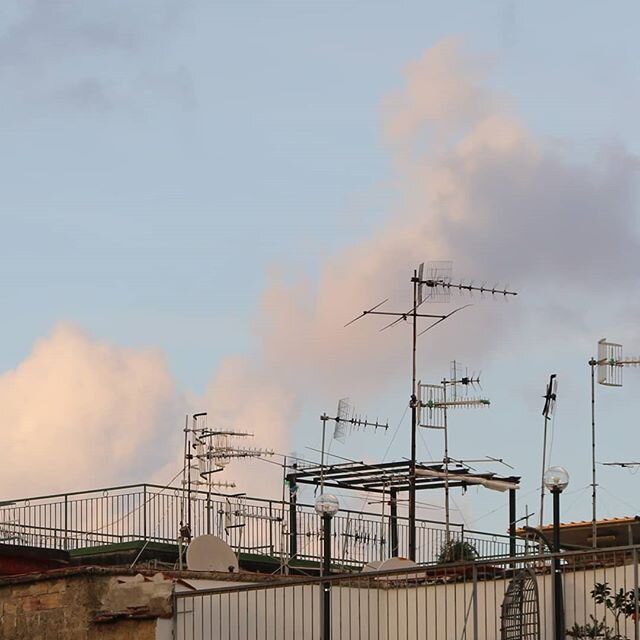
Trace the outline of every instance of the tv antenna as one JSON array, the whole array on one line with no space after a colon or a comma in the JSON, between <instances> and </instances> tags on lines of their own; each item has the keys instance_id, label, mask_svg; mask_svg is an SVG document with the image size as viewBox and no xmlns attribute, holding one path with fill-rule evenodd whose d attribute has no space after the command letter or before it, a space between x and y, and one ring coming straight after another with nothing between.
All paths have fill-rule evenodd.
<instances>
[{"instance_id":1,"label":"tv antenna","mask_svg":"<svg viewBox=\"0 0 640 640\"><path fill-rule=\"evenodd\" d=\"M591 434L592 440L591 444L592 452L592 547L597 548L597 519L596 496L597 489L596 474L596 446L595 403L595 376L597 368L597 381L601 386L618 387L623 387L623 368L629 366L640 366L640 357L634 358L624 358L622 345L618 343L608 342L606 338L602 338L598 343L597 351L598 355L597 359L592 357L588 363L591 370Z\"/></svg>"},{"instance_id":2,"label":"tv antenna","mask_svg":"<svg viewBox=\"0 0 640 640\"><path fill-rule=\"evenodd\" d=\"M548 423L554 413L557 397L557 375L551 373L544 397L545 401L542 413L544 420L543 442L542 463L540 494L540 502L539 525L540 529L543 525L544 503L545 490L544 475L546 468L547 440L548 427Z\"/></svg>"},{"instance_id":3,"label":"tv antenna","mask_svg":"<svg viewBox=\"0 0 640 640\"><path fill-rule=\"evenodd\" d=\"M479 375L475 376L464 375L456 378L443 379L440 385L418 383L419 395L419 427L443 430L444 434L444 456L445 476L444 480L445 496L445 522L446 540L450 541L450 513L449 464L455 460L449 457L447 412L451 408L463 408L486 407L490 405L490 401L485 398L464 396L460 398L455 390L459 386L464 386L468 395L468 389L481 386ZM453 392L449 399L446 393L449 386ZM452 366L452 371L459 371L454 360ZM485 460L477 460L482 463Z\"/></svg>"},{"instance_id":4,"label":"tv antenna","mask_svg":"<svg viewBox=\"0 0 640 640\"><path fill-rule=\"evenodd\" d=\"M380 330L384 330L410 318L412 325L412 375L410 401L411 415L411 439L409 483L409 550L409 559L416 561L416 438L417 432L418 392L416 375L417 365L416 358L417 338L458 312L471 305L460 306L446 314L429 314L419 313L418 309L427 301L441 302L448 301L451 290L486 293L493 295L514 296L518 293L504 289L490 288L483 285L479 287L461 282L453 282L451 277L452 267L451 261L435 261L421 264L414 271L410 280L413 292L413 307L406 312L386 311L380 309L388 300L388 298L368 309L347 323L345 327L368 315L395 317L393 321ZM426 318L433 320L424 329L418 332L418 318Z\"/></svg>"},{"instance_id":5,"label":"tv antenna","mask_svg":"<svg viewBox=\"0 0 640 640\"><path fill-rule=\"evenodd\" d=\"M449 380L454 381L458 381L458 384L452 384L452 399L456 400L458 385L465 389L466 395L468 395L468 389L471 388L480 387L479 379L481 374L481 372L469 374L468 368L464 367L459 361L452 360L450 364L450 376Z\"/></svg>"},{"instance_id":6,"label":"tv antenna","mask_svg":"<svg viewBox=\"0 0 640 640\"><path fill-rule=\"evenodd\" d=\"M184 461L182 485L187 487L187 507L185 515L184 503L181 510L180 535L181 540L190 540L192 535L192 487L204 485L207 489L207 534L211 534L211 493L214 488L235 488L235 482L213 481L213 474L223 471L233 459L254 458L274 455L272 450L238 446L235 440L253 437L253 433L222 429L210 429L207 425L207 412L193 414L190 427L188 415L186 416L184 432ZM193 479L193 471L197 472L197 478Z\"/></svg>"},{"instance_id":7,"label":"tv antenna","mask_svg":"<svg viewBox=\"0 0 640 640\"><path fill-rule=\"evenodd\" d=\"M636 461L629 461L625 462L606 462L600 463L604 466L617 466L623 468L635 468L640 467L640 462Z\"/></svg>"},{"instance_id":8,"label":"tv antenna","mask_svg":"<svg viewBox=\"0 0 640 640\"><path fill-rule=\"evenodd\" d=\"M347 435L354 430L372 428L376 430L381 429L387 430L389 427L388 422L381 423L377 418L375 421L368 420L368 418L355 415L353 408L350 404L349 398L341 398L338 403L337 411L335 416L330 416L324 413L319 417L322 423L321 465L321 493L324 493L324 482L326 427L327 423L331 421L335 423L333 438L341 442L345 441Z\"/></svg>"}]
</instances>

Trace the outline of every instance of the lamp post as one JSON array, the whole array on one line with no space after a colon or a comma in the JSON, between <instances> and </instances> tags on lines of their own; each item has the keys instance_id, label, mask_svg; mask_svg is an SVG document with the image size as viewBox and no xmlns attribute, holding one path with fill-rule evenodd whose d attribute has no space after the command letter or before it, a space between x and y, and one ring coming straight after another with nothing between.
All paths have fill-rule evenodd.
<instances>
[{"instance_id":1,"label":"lamp post","mask_svg":"<svg viewBox=\"0 0 640 640\"><path fill-rule=\"evenodd\" d=\"M544 484L551 493L553 497L553 557L552 561L554 604L554 634L555 640L562 640L564 636L564 614L561 571L560 570L560 495L569 483L569 474L563 467L555 466L547 469L543 477Z\"/></svg>"},{"instance_id":2,"label":"lamp post","mask_svg":"<svg viewBox=\"0 0 640 640\"><path fill-rule=\"evenodd\" d=\"M339 503L338 498L330 494L322 493L317 498L315 504L315 511L322 517L323 527L323 547L321 571L322 575L328 576L331 571L331 525L333 516L339 511ZM323 617L322 618L322 640L330 640L331 636L331 583L328 581L322 584Z\"/></svg>"}]
</instances>

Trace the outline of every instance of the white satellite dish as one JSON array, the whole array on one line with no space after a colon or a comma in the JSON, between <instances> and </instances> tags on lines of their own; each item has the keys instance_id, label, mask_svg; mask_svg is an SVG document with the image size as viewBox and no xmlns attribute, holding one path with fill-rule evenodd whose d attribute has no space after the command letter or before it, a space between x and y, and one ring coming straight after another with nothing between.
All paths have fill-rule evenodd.
<instances>
[{"instance_id":1,"label":"white satellite dish","mask_svg":"<svg viewBox=\"0 0 640 640\"><path fill-rule=\"evenodd\" d=\"M363 573L380 571L387 571L399 569L406 569L419 566L414 561L400 557L393 557L380 561L373 561L366 564L362 570Z\"/></svg>"},{"instance_id":2,"label":"white satellite dish","mask_svg":"<svg viewBox=\"0 0 640 640\"><path fill-rule=\"evenodd\" d=\"M186 557L188 569L195 571L224 572L232 573L237 572L239 567L236 555L232 549L225 541L218 537L213 535L202 535L193 539L187 548Z\"/></svg>"}]
</instances>

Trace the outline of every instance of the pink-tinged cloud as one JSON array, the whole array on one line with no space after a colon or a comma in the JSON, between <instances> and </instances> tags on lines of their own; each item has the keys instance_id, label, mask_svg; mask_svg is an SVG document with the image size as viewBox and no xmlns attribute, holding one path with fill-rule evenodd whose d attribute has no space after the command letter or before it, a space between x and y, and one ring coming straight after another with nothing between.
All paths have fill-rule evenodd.
<instances>
[{"instance_id":1,"label":"pink-tinged cloud","mask_svg":"<svg viewBox=\"0 0 640 640\"><path fill-rule=\"evenodd\" d=\"M264 292L256 320L261 341L258 350L229 378L225 367L213 379L217 398L236 397L240 386L244 401L225 415L232 424L248 412L255 417L254 430L276 435L280 444L290 437L298 405L313 403L318 412L344 395L369 394L372 398L400 376L409 376L409 336L403 326L379 335L383 320L367 319L345 330L342 325L353 316L389 296L389 309L409 309L409 279L412 269L424 260L453 259L458 274L492 286L508 281L523 294L510 305L477 303L425 337L422 348L433 358L486 358L494 350L508 347L509 334L526 318L541 325L549 319L548 308L555 304L554 319L560 317L554 292L561 290L565 303L576 306L606 280L628 281L636 276L640 243L636 229L638 162L622 148L610 148L593 161L571 161L557 144L535 136L508 107L507 102L483 86L481 72L458 40L447 40L430 49L421 59L406 68L403 86L384 102L384 137L394 161L396 202L383 223L367 237L335 254L323 265L317 281L274 279ZM438 313L452 306L425 305L424 310ZM263 405L279 407L280 415L257 410ZM305 439L312 438L314 425L303 426Z\"/></svg>"},{"instance_id":2,"label":"pink-tinged cloud","mask_svg":"<svg viewBox=\"0 0 640 640\"><path fill-rule=\"evenodd\" d=\"M494 350L509 348L509 334L526 316L533 325L546 326L552 308L554 318L563 318L561 303L573 311L565 315L575 332L575 312L597 290L602 307L627 295L626 284L637 277L638 161L621 148L612 147L593 161L570 161L557 144L537 137L506 107L506 102L483 87L482 79L458 41L444 41L406 69L404 85L384 104L384 137L394 161L394 204L385 220L366 237L334 254L321 268L317 281L272 279L255 311L259 345L251 356L227 358L215 372L204 396L193 403L193 409L208 411L210 426L253 431L256 445L287 452L291 446L294 426L304 431L298 439L318 443L318 425L297 424L301 406L322 413L343 396L369 397L368 408L375 413L375 399L395 380L409 378L409 337L404 326L379 334L380 321L369 318L345 330L345 321L388 296L390 308L408 310L410 272L423 260L453 259L457 273L491 285L508 280L522 294L512 305L482 304L460 313L425 337L419 348L432 359L484 362ZM53 484L74 488L119 481L136 472L142 480L152 454L180 465L179 450L158 434L174 433L181 420L173 411L176 394L162 358L154 352L118 348L96 342L74 329L63 326L38 344L19 368L0 377L0 396L6 436L1 473L6 492L44 490ZM239 490L278 495L282 489L278 468L267 463L235 464L220 478L237 482ZM438 314L452 306L425 305L425 309ZM421 369L419 376L439 376L444 372Z\"/></svg>"},{"instance_id":3,"label":"pink-tinged cloud","mask_svg":"<svg viewBox=\"0 0 640 640\"><path fill-rule=\"evenodd\" d=\"M166 445L168 430L175 426L175 388L163 357L158 351L118 347L96 340L73 326L60 325L48 336L37 342L32 351L18 367L0 376L0 405L2 409L3 444L0 450L0 484L4 496L12 496L89 488L132 480L144 480L159 462L158 450Z\"/></svg>"}]
</instances>

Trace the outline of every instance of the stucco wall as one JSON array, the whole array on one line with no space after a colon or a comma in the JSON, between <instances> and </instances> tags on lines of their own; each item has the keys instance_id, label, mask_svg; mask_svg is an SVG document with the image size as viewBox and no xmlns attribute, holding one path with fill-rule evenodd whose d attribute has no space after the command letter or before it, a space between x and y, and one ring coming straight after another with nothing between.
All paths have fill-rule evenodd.
<instances>
[{"instance_id":1,"label":"stucco wall","mask_svg":"<svg viewBox=\"0 0 640 640\"><path fill-rule=\"evenodd\" d=\"M101 609L105 597L113 586L113 577L105 575L73 575L59 578L0 584L0 639L5 640L144 640L156 640L157 621L155 617L147 619L117 619L106 622L95 622L94 618Z\"/></svg>"},{"instance_id":2,"label":"stucco wall","mask_svg":"<svg viewBox=\"0 0 640 640\"><path fill-rule=\"evenodd\" d=\"M498 578L477 581L476 589L471 581L397 587L391 584L385 588L384 581L377 587L334 586L331 591L332 636L334 640L357 638L372 640L447 640L463 638L489 640L500 638L501 608L508 580ZM179 597L175 611L177 640L239 640L246 637L259 637L319 639L322 611L321 588L316 585L289 585L263 590L200 594L192 593ZM602 605L596 606L589 593L596 582L608 582L614 591L631 589L638 583L636 566L628 565L594 569L566 568L563 578L563 586L567 629L575 623L584 624L593 613L601 620L606 612ZM553 638L553 598L552 577L547 573L537 576L541 638ZM636 626L640 623L629 617L622 620L624 637L636 637ZM613 618L608 614L607 623L613 626Z\"/></svg>"}]
</instances>

